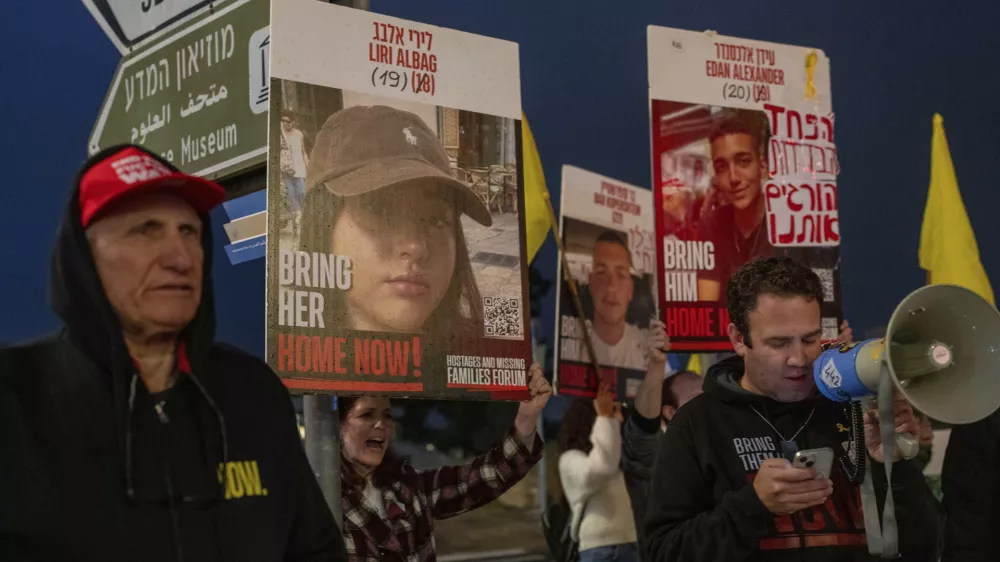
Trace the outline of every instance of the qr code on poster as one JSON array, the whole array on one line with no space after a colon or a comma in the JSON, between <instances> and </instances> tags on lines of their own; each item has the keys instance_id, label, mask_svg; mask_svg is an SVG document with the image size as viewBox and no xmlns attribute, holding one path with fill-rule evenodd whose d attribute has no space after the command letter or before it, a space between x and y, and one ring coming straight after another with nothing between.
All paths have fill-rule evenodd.
<instances>
[{"instance_id":1,"label":"qr code on poster","mask_svg":"<svg viewBox=\"0 0 1000 562\"><path fill-rule=\"evenodd\" d=\"M817 268L812 270L817 274L821 282L823 291L823 298L824 302L835 302L834 277L834 269L829 269Z\"/></svg>"},{"instance_id":2,"label":"qr code on poster","mask_svg":"<svg viewBox=\"0 0 1000 562\"><path fill-rule=\"evenodd\" d=\"M499 338L519 339L523 338L523 319L520 299L504 297L483 297L484 312L485 336Z\"/></svg>"}]
</instances>

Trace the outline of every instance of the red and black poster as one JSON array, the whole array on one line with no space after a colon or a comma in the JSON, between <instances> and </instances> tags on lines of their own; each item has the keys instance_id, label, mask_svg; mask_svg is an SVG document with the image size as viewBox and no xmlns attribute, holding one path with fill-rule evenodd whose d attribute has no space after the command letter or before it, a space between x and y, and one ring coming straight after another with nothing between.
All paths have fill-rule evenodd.
<instances>
[{"instance_id":1,"label":"red and black poster","mask_svg":"<svg viewBox=\"0 0 1000 562\"><path fill-rule=\"evenodd\" d=\"M729 277L744 264L757 257L783 255L796 259L814 269L824 285L823 338L836 339L842 316L839 276L838 167L830 89L828 59L818 50L653 26L648 31L653 188L656 205L657 254L660 310L674 351L724 351L732 349L726 332L730 322L726 292Z\"/></svg>"}]
</instances>

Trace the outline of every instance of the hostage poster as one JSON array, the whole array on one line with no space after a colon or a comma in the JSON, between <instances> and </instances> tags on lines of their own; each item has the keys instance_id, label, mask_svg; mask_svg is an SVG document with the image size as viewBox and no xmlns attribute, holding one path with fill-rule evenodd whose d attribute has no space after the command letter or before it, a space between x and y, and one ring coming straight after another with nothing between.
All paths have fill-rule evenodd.
<instances>
[{"instance_id":1,"label":"hostage poster","mask_svg":"<svg viewBox=\"0 0 1000 562\"><path fill-rule=\"evenodd\" d=\"M647 343L650 320L656 317L655 247L652 192L572 166L563 166L560 205L561 231L569 273L578 287L585 322L581 322L567 281L557 284L556 359L556 389L559 394L593 397L598 385L584 338L586 328L599 363L601 380L609 382L620 402L634 397L647 365ZM560 281L566 275L560 262L558 274Z\"/></svg>"},{"instance_id":2,"label":"hostage poster","mask_svg":"<svg viewBox=\"0 0 1000 562\"><path fill-rule=\"evenodd\" d=\"M657 257L661 314L674 351L730 351L727 333L729 322L726 293L728 278L743 264L758 256L787 255L813 268L823 282L823 339L836 339L842 314L839 274L838 173L828 60L821 50L652 26L648 30L653 185L656 203Z\"/></svg>"},{"instance_id":3,"label":"hostage poster","mask_svg":"<svg viewBox=\"0 0 1000 562\"><path fill-rule=\"evenodd\" d=\"M407 396L442 399L524 399L527 395L526 374L531 359L520 147L520 88L517 44L319 2L273 0L271 18L271 101L269 131L267 269L267 360L291 390L300 392Z\"/></svg>"}]
</instances>

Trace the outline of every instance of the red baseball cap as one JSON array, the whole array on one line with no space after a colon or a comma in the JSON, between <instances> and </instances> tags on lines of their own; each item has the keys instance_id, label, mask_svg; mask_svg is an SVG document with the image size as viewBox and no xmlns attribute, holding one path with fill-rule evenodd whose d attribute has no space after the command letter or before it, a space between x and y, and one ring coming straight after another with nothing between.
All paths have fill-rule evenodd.
<instances>
[{"instance_id":1,"label":"red baseball cap","mask_svg":"<svg viewBox=\"0 0 1000 562\"><path fill-rule=\"evenodd\" d=\"M89 168L80 179L79 198L82 225L85 229L101 211L106 209L108 205L134 193L149 190L163 190L173 193L188 202L200 216L226 200L225 190L218 184L199 177L186 174L137 146L129 146L113 153Z\"/></svg>"}]
</instances>

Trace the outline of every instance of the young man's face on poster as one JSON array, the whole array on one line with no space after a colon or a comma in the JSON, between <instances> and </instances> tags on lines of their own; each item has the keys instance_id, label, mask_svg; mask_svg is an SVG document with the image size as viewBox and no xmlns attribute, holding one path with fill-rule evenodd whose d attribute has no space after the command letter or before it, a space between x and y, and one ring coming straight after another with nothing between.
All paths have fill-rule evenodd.
<instances>
[{"instance_id":1,"label":"young man's face on poster","mask_svg":"<svg viewBox=\"0 0 1000 562\"><path fill-rule=\"evenodd\" d=\"M766 165L760 157L752 135L744 133L732 133L719 136L711 142L711 151L714 170L714 184L724 197L738 210L744 210L751 207L760 196L762 175Z\"/></svg>"},{"instance_id":2,"label":"young man's face on poster","mask_svg":"<svg viewBox=\"0 0 1000 562\"><path fill-rule=\"evenodd\" d=\"M627 310L633 296L634 288L631 273L631 262L629 250L619 244L607 242L597 242L594 247L592 258L593 262L590 277L590 289L593 300L595 320L607 324L624 323Z\"/></svg>"},{"instance_id":3,"label":"young man's face on poster","mask_svg":"<svg viewBox=\"0 0 1000 562\"><path fill-rule=\"evenodd\" d=\"M452 193L431 181L421 181L344 199L344 208L331 233L334 254L352 256L356 263L351 291L347 292L349 320L354 329L374 331L422 331L427 320L442 301L452 282L456 265L456 216Z\"/></svg>"}]
</instances>

